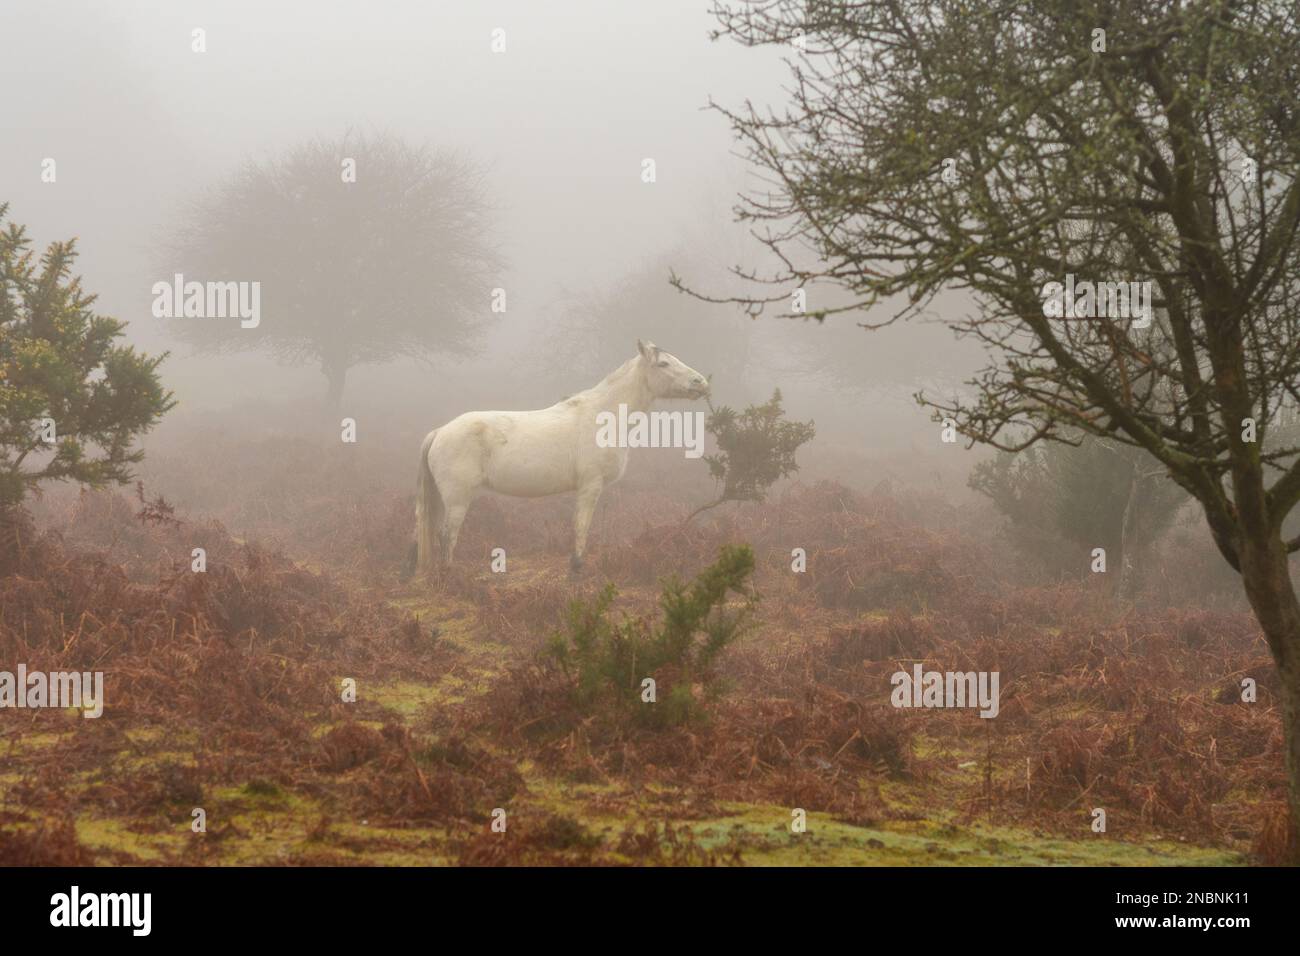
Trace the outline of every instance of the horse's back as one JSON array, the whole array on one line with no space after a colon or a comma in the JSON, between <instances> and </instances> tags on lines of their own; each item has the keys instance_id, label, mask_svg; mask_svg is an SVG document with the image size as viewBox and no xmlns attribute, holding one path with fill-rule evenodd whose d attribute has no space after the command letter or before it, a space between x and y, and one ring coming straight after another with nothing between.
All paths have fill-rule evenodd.
<instances>
[{"instance_id":1,"label":"horse's back","mask_svg":"<svg viewBox=\"0 0 1300 956\"><path fill-rule=\"evenodd\" d=\"M576 419L572 411L562 404L545 409L526 411L481 411L462 414L438 429L430 454L433 473L440 486L453 483L464 486L485 487L511 496L536 497L572 490L576 483Z\"/></svg>"}]
</instances>

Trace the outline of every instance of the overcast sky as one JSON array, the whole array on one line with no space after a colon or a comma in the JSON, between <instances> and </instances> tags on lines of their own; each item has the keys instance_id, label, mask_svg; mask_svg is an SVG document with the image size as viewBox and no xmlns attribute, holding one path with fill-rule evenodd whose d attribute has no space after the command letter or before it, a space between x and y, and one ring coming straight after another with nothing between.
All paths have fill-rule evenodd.
<instances>
[{"instance_id":1,"label":"overcast sky","mask_svg":"<svg viewBox=\"0 0 1300 956\"><path fill-rule=\"evenodd\" d=\"M6 2L0 5L0 69L7 95L0 131L0 197L40 243L76 235L82 252L78 266L104 311L130 322L130 339L151 350L173 349L164 374L186 406L214 406L266 390L304 396L322 388L319 369L279 369L259 354L193 359L149 313L151 284L159 280L156 249L191 200L248 159L271 159L308 137L338 138L350 127L468 151L485 165L507 270L508 314L493 321L487 361L501 361L544 339L546 317L565 293L609 288L623 275L698 237L729 237L714 245L734 249L730 210L737 191L753 184L722 116L706 108L710 98L727 105L783 103L786 72L778 53L709 40L708 0L636 2L501 0L390 2L151 2L147 0ZM361 369L349 382L377 390L425 373L409 362L399 367ZM717 261L681 264L704 287L732 261L720 253ZM834 346L861 351L865 369L882 344L863 332ZM910 408L911 382L893 389L918 428L929 428L927 414ZM919 354L949 340L912 328ZM639 178L645 157L656 162L657 181L649 187ZM57 161L57 183L41 182L42 159ZM193 29L206 30L206 53L191 51ZM491 51L495 28L505 30L506 52Z\"/></svg>"},{"instance_id":2,"label":"overcast sky","mask_svg":"<svg viewBox=\"0 0 1300 956\"><path fill-rule=\"evenodd\" d=\"M0 37L0 62L7 88L0 175L15 218L31 223L39 239L78 234L88 274L105 255L139 251L188 195L221 177L244 158L271 158L303 138L340 133L353 126L466 149L486 163L515 280L540 296L550 288L581 286L634 265L650 250L664 249L697 217L698 204L715 199L724 216L729 202L714 192L743 168L729 156L731 137L721 117L704 109L710 94L732 102L780 87L774 56L708 40L710 20L702 0L667 0L646 4L566 1L561 8L534 2L221 2L103 2L5 3ZM649 190L638 179L643 157L655 158L659 180ZM40 161L47 156L58 160L58 184L40 183ZM191 29L206 29L207 53L191 53ZM506 53L491 52L492 29L505 29Z\"/></svg>"}]
</instances>

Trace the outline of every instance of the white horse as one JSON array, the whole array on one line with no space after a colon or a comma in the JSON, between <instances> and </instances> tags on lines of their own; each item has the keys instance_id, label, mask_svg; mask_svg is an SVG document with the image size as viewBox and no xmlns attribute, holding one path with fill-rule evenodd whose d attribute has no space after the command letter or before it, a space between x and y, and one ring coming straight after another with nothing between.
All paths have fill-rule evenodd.
<instances>
[{"instance_id":1,"label":"white horse","mask_svg":"<svg viewBox=\"0 0 1300 956\"><path fill-rule=\"evenodd\" d=\"M617 414L620 403L629 411L646 411L655 399L697 399L710 394L707 378L657 346L638 341L638 353L594 386L545 409L525 411L484 411L464 413L426 436L421 447L416 496L416 540L410 565L422 572L431 569L436 551L443 563L451 563L461 525L475 494L482 488L517 497L540 497L577 490L571 568L580 571L592 515L604 487L618 480L626 469L628 448L599 446L597 415L603 411Z\"/></svg>"}]
</instances>

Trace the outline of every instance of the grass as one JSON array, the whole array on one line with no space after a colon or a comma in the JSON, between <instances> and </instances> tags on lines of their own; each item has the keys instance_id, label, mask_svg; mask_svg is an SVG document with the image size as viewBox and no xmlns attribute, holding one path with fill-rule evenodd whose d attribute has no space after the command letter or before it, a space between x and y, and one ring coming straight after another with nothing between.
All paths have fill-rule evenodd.
<instances>
[{"instance_id":1,"label":"grass","mask_svg":"<svg viewBox=\"0 0 1300 956\"><path fill-rule=\"evenodd\" d=\"M890 812L868 827L810 811L805 833L790 832L791 807L762 802L709 803L708 793L644 783L578 783L545 771L525 753L506 753L498 741L471 736L470 743L515 765L525 784L505 806L512 832L533 833L559 819L559 838L545 848L544 862L642 863L674 858L672 851L684 840L721 860L759 866L1039 865L1044 866L1246 865L1240 853L1170 840L1156 833L1124 829L1122 813L1112 814L1109 834L1092 834L1084 811L1066 816L1035 830L1041 817L1008 808L1005 815L974 821L947 808L979 791L987 743L978 736L958 736L942 721L912 734L910 755L923 765L914 777L879 779L879 792ZM88 763L61 779L65 813L76 811L76 835L101 864L203 863L221 865L316 863L331 865L441 865L457 863L463 840L493 840L485 824L452 822L449 826L383 826L340 809L328 777L298 788L251 778L204 789L207 833L194 834L187 806L171 806L139 818L102 816L81 797L85 789L176 765L193 766L203 738L194 728L134 726L102 752L84 748ZM556 582L563 560L512 558L509 575L478 574L472 584L489 587L483 608L455 592L457 586L393 585L357 577L355 589L419 617L420 633L410 644L385 646L384 667L359 680L357 724L376 732L397 721L412 730L411 749L419 754L434 740L427 735L430 714L472 702L529 652L528 639L547 626L546 611L569 587ZM0 723L0 810L11 814L5 828L28 829L48 820L12 792L31 789L37 771L58 765L89 725L74 713L46 722L40 732ZM777 661L808 645L809 634L778 618L752 637ZM1025 754L1007 749L1000 737L994 747L995 783L1024 772ZM1052 698L1043 712L1054 721L1090 716L1097 709L1085 701ZM663 855L631 855L623 838L629 828L658 835ZM637 612L654 606L657 587L629 584L621 595ZM884 622L892 616L879 611L827 612L827 623ZM1222 800L1245 802L1260 793L1243 782ZM331 710L309 734L318 739L340 724ZM349 784L374 771L371 763L338 772ZM330 658L329 671L343 677L352 659ZM413 661L420 676L400 672L387 661ZM252 771L240 765L216 779ZM1033 634L1058 634L1061 628L1043 627ZM562 839L568 825L582 839Z\"/></svg>"}]
</instances>

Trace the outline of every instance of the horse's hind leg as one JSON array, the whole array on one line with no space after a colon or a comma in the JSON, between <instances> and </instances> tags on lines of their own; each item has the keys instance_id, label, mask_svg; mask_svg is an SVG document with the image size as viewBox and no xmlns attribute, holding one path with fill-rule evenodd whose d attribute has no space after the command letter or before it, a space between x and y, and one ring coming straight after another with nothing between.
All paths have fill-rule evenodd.
<instances>
[{"instance_id":1,"label":"horse's hind leg","mask_svg":"<svg viewBox=\"0 0 1300 956\"><path fill-rule=\"evenodd\" d=\"M444 494L444 519L440 538L442 563L449 565L453 557L460 529L466 515L472 496L458 497L453 499Z\"/></svg>"},{"instance_id":2,"label":"horse's hind leg","mask_svg":"<svg viewBox=\"0 0 1300 956\"><path fill-rule=\"evenodd\" d=\"M574 523L575 535L574 551L571 557L570 567L573 574L582 570L589 528L597 503L603 489L603 481L597 481L578 489Z\"/></svg>"}]
</instances>

